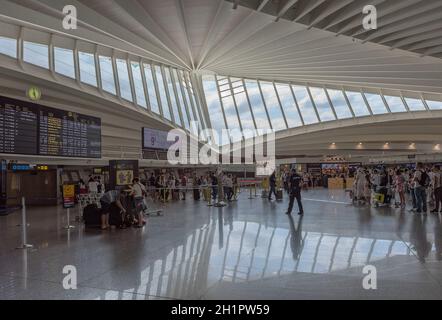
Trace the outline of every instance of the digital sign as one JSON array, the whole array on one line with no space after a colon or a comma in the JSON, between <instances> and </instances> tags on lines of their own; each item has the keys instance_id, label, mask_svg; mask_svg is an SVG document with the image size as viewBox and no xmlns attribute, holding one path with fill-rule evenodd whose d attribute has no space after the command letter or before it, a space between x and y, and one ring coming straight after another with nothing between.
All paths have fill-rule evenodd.
<instances>
[{"instance_id":1,"label":"digital sign","mask_svg":"<svg viewBox=\"0 0 442 320\"><path fill-rule=\"evenodd\" d=\"M153 129L147 128L143 128L142 137L143 145L143 149L167 150L175 143L167 141L168 132Z\"/></svg>"},{"instance_id":2,"label":"digital sign","mask_svg":"<svg viewBox=\"0 0 442 320\"><path fill-rule=\"evenodd\" d=\"M93 158L101 158L101 119L71 112L55 109L24 101L17 100L4 97L0 97L0 153L12 154L36 155L62 157Z\"/></svg>"}]
</instances>

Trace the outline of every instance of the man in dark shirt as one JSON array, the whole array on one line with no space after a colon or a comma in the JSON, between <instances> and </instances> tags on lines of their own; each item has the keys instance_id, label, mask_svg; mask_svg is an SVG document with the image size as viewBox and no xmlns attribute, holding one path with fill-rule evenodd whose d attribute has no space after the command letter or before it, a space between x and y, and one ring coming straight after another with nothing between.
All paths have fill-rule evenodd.
<instances>
[{"instance_id":1,"label":"man in dark shirt","mask_svg":"<svg viewBox=\"0 0 442 320\"><path fill-rule=\"evenodd\" d=\"M275 172L273 172L269 179L270 190L268 198L268 200L272 200L272 194L274 194L277 199L276 188L276 176Z\"/></svg>"},{"instance_id":2,"label":"man in dark shirt","mask_svg":"<svg viewBox=\"0 0 442 320\"><path fill-rule=\"evenodd\" d=\"M294 203L295 197L298 203L299 211L298 215L302 215L304 214L303 207L301 200L301 196L302 178L301 176L297 174L295 169L293 169L290 178L290 200L289 207L286 213L288 215L290 215L292 211Z\"/></svg>"},{"instance_id":3,"label":"man in dark shirt","mask_svg":"<svg viewBox=\"0 0 442 320\"><path fill-rule=\"evenodd\" d=\"M218 179L215 174L216 173L212 173L211 177L212 193L212 198L215 202L216 201L218 193Z\"/></svg>"}]
</instances>

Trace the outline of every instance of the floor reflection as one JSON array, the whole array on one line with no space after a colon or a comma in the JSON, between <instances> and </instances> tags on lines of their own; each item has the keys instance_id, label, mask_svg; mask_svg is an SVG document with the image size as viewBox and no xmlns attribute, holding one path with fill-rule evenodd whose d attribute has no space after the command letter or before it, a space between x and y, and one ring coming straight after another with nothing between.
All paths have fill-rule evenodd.
<instances>
[{"instance_id":1,"label":"floor reflection","mask_svg":"<svg viewBox=\"0 0 442 320\"><path fill-rule=\"evenodd\" d=\"M259 223L247 221L233 221L231 217L218 214L210 223L188 235L184 243L172 249L163 259L159 259L142 270L138 287L128 289L127 291L140 295L163 297L194 297L219 282L243 283L295 273L325 274L360 267L397 256L412 256L416 253L420 261L424 261L430 251L437 249L440 258L440 236L435 249L427 239L426 226L426 219L417 216L413 217L411 225L410 242L357 236L353 237L308 231L303 231L303 218L287 217L289 228L265 226ZM435 233L440 234L442 222L439 218L435 228Z\"/></svg>"}]
</instances>

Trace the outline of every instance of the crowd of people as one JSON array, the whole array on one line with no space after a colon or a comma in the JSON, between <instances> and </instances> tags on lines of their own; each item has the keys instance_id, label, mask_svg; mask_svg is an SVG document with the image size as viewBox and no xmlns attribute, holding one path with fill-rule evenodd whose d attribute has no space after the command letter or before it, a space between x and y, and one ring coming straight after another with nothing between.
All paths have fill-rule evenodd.
<instances>
[{"instance_id":1,"label":"crowd of people","mask_svg":"<svg viewBox=\"0 0 442 320\"><path fill-rule=\"evenodd\" d=\"M101 180L101 176L97 176L89 175L87 185L82 178L79 182L78 184L79 188L79 194L83 194L92 193L101 194L104 190L104 186Z\"/></svg>"},{"instance_id":2,"label":"crowd of people","mask_svg":"<svg viewBox=\"0 0 442 320\"><path fill-rule=\"evenodd\" d=\"M222 188L225 200L229 201L233 201L239 189L238 179L235 175L223 173L219 175L210 172L199 176L195 174L190 176L183 174L179 176L173 172L156 174L152 172L148 179L145 183L152 194L153 198L163 201L176 200L185 200L188 192L193 193L193 199L198 201L202 198L206 201L212 200L216 201L220 195L219 192L220 182Z\"/></svg>"},{"instance_id":3,"label":"crowd of people","mask_svg":"<svg viewBox=\"0 0 442 320\"><path fill-rule=\"evenodd\" d=\"M439 165L430 166L426 166L422 163L418 163L415 170L401 167L391 168L388 169L383 167L376 169L358 168L355 178L352 195L353 199L364 204L370 204L374 195L382 195L384 200L383 202L387 205L391 203L397 208L405 209L407 204L407 197L411 204L410 211L418 213L426 213L431 206L431 213L438 213L441 208L442 196L442 174Z\"/></svg>"}]
</instances>

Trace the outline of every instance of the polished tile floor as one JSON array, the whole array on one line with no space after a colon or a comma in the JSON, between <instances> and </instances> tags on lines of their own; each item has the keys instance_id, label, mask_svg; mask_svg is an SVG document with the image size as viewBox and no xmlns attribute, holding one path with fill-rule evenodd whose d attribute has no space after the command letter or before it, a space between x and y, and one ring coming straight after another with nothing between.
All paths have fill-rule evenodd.
<instances>
[{"instance_id":1,"label":"polished tile floor","mask_svg":"<svg viewBox=\"0 0 442 320\"><path fill-rule=\"evenodd\" d=\"M302 219L295 215L291 218L284 214L288 202L269 202L262 198L251 199L244 193L239 200L224 208L209 207L203 202L195 202L191 199L166 205L164 217L150 217L148 228L107 231L87 230L77 224L75 229L70 231L62 230L67 221L63 208L37 208L28 210L29 224L29 240L36 248L25 251L15 249L20 243L20 212L0 219L0 299L259 299L442 299L442 216L418 216L399 209L359 207L352 206L343 192L318 189L303 193L306 216ZM77 268L78 290L63 290L63 267L71 264ZM365 290L362 285L364 276L363 269L366 265L375 266L377 271L377 290Z\"/></svg>"}]
</instances>

